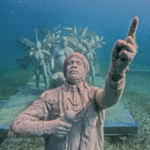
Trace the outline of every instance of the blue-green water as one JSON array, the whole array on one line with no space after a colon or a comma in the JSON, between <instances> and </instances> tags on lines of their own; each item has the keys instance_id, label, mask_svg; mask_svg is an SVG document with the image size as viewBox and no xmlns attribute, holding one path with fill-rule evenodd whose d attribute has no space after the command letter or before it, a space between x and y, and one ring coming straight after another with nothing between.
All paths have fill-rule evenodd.
<instances>
[{"instance_id":1,"label":"blue-green water","mask_svg":"<svg viewBox=\"0 0 150 150\"><path fill-rule=\"evenodd\" d=\"M136 15L139 19L139 23L136 34L136 40L138 47L138 52L130 66L131 71L126 78L126 86L121 100L125 105L125 106L139 126L138 132L136 135L126 136L124 141L122 137L105 137L105 149L123 149L137 149L150 150L150 126L149 128L150 120L150 110L149 112L150 104L150 71L150 61L149 57L150 53L150 46L149 42L150 36L150 2L147 0L126 0L122 1L118 0L108 0L106 1L98 0L43 0L43 1L37 0L0 0L0 100L8 100L11 95L15 95L21 86L24 86L34 74L33 66L29 67L26 72L16 68L19 66L15 62L16 59L24 57L27 53L19 49L15 41L19 37L24 37L34 43L36 42L34 30L36 27L38 30L38 37L41 42L42 40L42 34L37 26L41 26L46 23L46 27L52 35L52 30L59 25L61 30L60 37L68 35L65 29L66 27L72 28L73 24L76 25L78 37L82 28L88 27L89 32L99 36L100 38L103 37L103 41L106 42L102 47L95 50L96 54L99 59L98 61L100 69L100 75L105 78L109 69L112 49L115 43L119 39L124 39L127 35L132 20ZM33 145L36 140L24 142L18 140L14 145L4 143L0 145L0 149L5 149L10 145L12 150L21 147L20 149L28 149L29 144ZM41 149L37 143L35 149ZM43 141L39 139L43 147ZM25 143L30 143L25 145Z\"/></svg>"}]
</instances>

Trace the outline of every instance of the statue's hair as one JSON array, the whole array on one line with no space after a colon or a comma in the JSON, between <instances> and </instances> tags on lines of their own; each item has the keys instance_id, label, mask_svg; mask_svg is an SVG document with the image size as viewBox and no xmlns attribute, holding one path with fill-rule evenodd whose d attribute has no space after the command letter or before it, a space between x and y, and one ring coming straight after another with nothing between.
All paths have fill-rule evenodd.
<instances>
[{"instance_id":1,"label":"statue's hair","mask_svg":"<svg viewBox=\"0 0 150 150\"><path fill-rule=\"evenodd\" d=\"M83 64L84 64L85 72L85 79L86 79L89 73L89 65L88 61L84 55L76 52L72 52L74 53L70 53L69 56L68 54L64 62L63 68L63 72L66 79L66 70L69 59L70 60L73 58L80 58L78 59L82 60Z\"/></svg>"}]
</instances>

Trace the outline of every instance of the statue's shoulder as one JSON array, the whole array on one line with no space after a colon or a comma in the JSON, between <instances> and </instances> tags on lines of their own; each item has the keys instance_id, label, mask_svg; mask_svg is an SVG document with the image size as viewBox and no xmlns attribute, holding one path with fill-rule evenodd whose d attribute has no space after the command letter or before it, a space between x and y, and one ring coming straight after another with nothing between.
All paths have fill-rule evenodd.
<instances>
[{"instance_id":1,"label":"statue's shoulder","mask_svg":"<svg viewBox=\"0 0 150 150\"><path fill-rule=\"evenodd\" d=\"M59 88L52 89L45 91L45 94L44 101L49 103L52 104L57 103L59 100L59 92L61 91L61 87L57 87Z\"/></svg>"}]
</instances>

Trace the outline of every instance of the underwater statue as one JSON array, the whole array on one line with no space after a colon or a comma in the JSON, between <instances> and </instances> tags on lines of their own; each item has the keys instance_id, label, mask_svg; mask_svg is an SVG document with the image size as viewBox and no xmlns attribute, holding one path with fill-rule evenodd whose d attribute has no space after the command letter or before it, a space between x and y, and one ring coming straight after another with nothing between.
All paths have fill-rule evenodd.
<instances>
[{"instance_id":1,"label":"underwater statue","mask_svg":"<svg viewBox=\"0 0 150 150\"><path fill-rule=\"evenodd\" d=\"M28 52L28 55L33 58L35 64L35 68L36 82L36 90L39 90L39 81L40 73L43 75L44 81L46 87L46 91L48 88L47 73L46 63L45 63L44 59L44 55L47 55L49 57L51 56L50 53L44 50L41 50L41 44L38 40L36 36L37 43L36 41L36 44L35 49L32 50ZM36 33L36 30L35 31Z\"/></svg>"},{"instance_id":2,"label":"underwater statue","mask_svg":"<svg viewBox=\"0 0 150 150\"><path fill-rule=\"evenodd\" d=\"M63 64L65 59L67 55L73 52L73 49L67 46L68 42L68 40L64 35L61 39L61 45L60 47L56 47L53 52L51 59L51 65L52 71L53 69L55 73L58 72L63 72Z\"/></svg>"},{"instance_id":3,"label":"underwater statue","mask_svg":"<svg viewBox=\"0 0 150 150\"><path fill-rule=\"evenodd\" d=\"M116 42L112 51L112 61L109 72L107 76L105 81L105 85L104 89L92 86L88 86L85 81L88 75L89 71L89 64L87 60L84 55L76 52L74 52L66 56L64 63L63 70L64 75L66 79L65 83L61 86L55 89L45 91L40 97L14 120L10 128L9 136L15 135L22 136L31 136L38 137L43 136L45 141L45 149L48 150L52 149L53 150L103 150L104 140L104 135L103 130L105 114L105 109L114 106L120 99L124 89L125 85L125 78L126 74L129 70L129 65L132 61L136 53L135 33L137 28L138 23L138 19L136 16L133 20L129 30L128 35L124 40L119 40Z\"/></svg>"},{"instance_id":4,"label":"underwater statue","mask_svg":"<svg viewBox=\"0 0 150 150\"><path fill-rule=\"evenodd\" d=\"M44 50L45 53L45 51L49 53L47 54L50 54L50 55L45 55L44 58L46 66L47 73L49 76L50 79L52 75L51 76L50 67L50 56L51 56L50 52L50 49L51 45L49 41L48 43L48 40L50 36L50 31L46 33L48 34L43 35L43 42L39 44L41 45L40 48L40 49ZM35 29L36 38L36 41L40 42L38 40L37 32L37 29ZM45 78L44 81L45 83Z\"/></svg>"},{"instance_id":5,"label":"underwater statue","mask_svg":"<svg viewBox=\"0 0 150 150\"><path fill-rule=\"evenodd\" d=\"M22 52L27 52L27 55L22 58L18 59L16 59L16 63L19 63L18 68L21 68L26 71L29 67L31 63L32 65L35 63L36 84L36 89L39 90L39 76L42 72L44 78L45 86L46 84L46 89L48 89L47 77L47 73L51 79L50 65L51 55L51 54L56 46L57 48L57 43L59 43L59 35L61 32L59 29L60 25L57 27L53 29L52 36L50 36L50 30L47 29L45 24L44 26L42 25L43 26L39 26L39 28L43 36L43 38L41 42L39 42L37 34L37 29L35 29L36 44L33 43L26 38L17 38L19 39L15 41L19 47L19 51L21 49L24 51ZM45 64L46 66L46 72L45 69ZM43 61L44 59L44 63Z\"/></svg>"},{"instance_id":6,"label":"underwater statue","mask_svg":"<svg viewBox=\"0 0 150 150\"><path fill-rule=\"evenodd\" d=\"M16 41L22 46L23 45L25 45L25 47L24 51L27 51L27 55L24 57L20 59L16 59L16 63L20 64L19 65L18 68L22 67L21 68L26 71L27 68L29 68L29 65L32 64L33 66L33 63L35 67L36 83L36 89L38 92L39 88L39 78L41 73L43 75L46 88L46 90L48 89L47 72L46 64L45 60L47 60L44 58L49 58L51 56L50 53L44 50L41 50L41 43L38 41L30 47L31 46L27 46L26 42L27 42L25 38L20 38L20 39ZM22 43L24 44L21 44Z\"/></svg>"},{"instance_id":7,"label":"underwater statue","mask_svg":"<svg viewBox=\"0 0 150 150\"><path fill-rule=\"evenodd\" d=\"M43 34L42 45L41 47L43 47L41 48L47 51L51 54L52 54L55 48L59 46L56 44L60 42L59 39L59 35L61 32L60 30L59 32L60 24L59 26L54 28L52 32L52 36L50 36L50 30L47 29L45 24L43 27L43 25L41 26L39 26L39 28L42 34ZM51 79L52 76L50 70L50 68L51 58L44 58L46 59L45 63L46 61L47 71L49 75Z\"/></svg>"}]
</instances>

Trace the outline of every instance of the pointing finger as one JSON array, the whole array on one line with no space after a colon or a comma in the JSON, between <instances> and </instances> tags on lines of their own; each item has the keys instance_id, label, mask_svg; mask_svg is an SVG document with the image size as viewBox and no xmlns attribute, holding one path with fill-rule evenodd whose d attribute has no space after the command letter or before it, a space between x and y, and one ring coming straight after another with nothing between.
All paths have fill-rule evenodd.
<instances>
[{"instance_id":1,"label":"pointing finger","mask_svg":"<svg viewBox=\"0 0 150 150\"><path fill-rule=\"evenodd\" d=\"M128 35L129 36L133 37L133 39L135 39L135 35L138 24L138 17L135 17L132 22L129 30Z\"/></svg>"}]
</instances>

